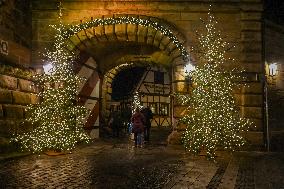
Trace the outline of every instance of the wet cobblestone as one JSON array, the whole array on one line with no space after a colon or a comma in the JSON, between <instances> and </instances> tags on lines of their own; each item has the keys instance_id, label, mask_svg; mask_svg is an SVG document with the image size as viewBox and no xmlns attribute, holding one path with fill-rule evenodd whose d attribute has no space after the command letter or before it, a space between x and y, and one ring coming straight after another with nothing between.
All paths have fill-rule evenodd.
<instances>
[{"instance_id":1,"label":"wet cobblestone","mask_svg":"<svg viewBox=\"0 0 284 189\"><path fill-rule=\"evenodd\" d=\"M169 154L164 151L165 147L161 147L138 149L130 149L126 146L118 148L109 146L105 147L103 151L96 153L99 149L92 148L87 150L83 153L77 153L60 156L52 157L45 155L38 156L34 155L20 159L3 162L0 166L0 177L1 181L0 188L161 188L167 180L175 174L178 167L180 167L182 162L177 160L175 154Z\"/></svg>"},{"instance_id":2,"label":"wet cobblestone","mask_svg":"<svg viewBox=\"0 0 284 189\"><path fill-rule=\"evenodd\" d=\"M239 160L239 169L236 181L235 189L253 189L255 188L254 181L254 162L252 158L242 157Z\"/></svg>"},{"instance_id":3,"label":"wet cobblestone","mask_svg":"<svg viewBox=\"0 0 284 189\"><path fill-rule=\"evenodd\" d=\"M218 166L217 164L218 168L215 174L210 181L206 187L208 189L216 189L218 188L220 184L227 167L229 162L228 163L228 159L222 159L220 160L219 158Z\"/></svg>"},{"instance_id":4,"label":"wet cobblestone","mask_svg":"<svg viewBox=\"0 0 284 189\"><path fill-rule=\"evenodd\" d=\"M0 161L0 189L29 188L41 189L42 188L71 188L122 189L160 189L206 188L211 189L216 188L255 189L284 189L284 154L246 153L242 153L232 156L225 155L218 157L216 163L207 161L204 156L192 156L186 152L181 148L170 147L160 143L154 143L146 145L142 148L134 148L130 141L116 143L103 141L77 149L73 153L60 156L33 155L11 160Z\"/></svg>"}]
</instances>

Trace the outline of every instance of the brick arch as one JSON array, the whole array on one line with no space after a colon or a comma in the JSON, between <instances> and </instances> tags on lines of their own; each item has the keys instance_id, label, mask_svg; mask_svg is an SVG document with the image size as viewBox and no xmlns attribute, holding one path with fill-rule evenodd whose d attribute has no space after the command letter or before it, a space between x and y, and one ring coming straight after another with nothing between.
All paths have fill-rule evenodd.
<instances>
[{"instance_id":1,"label":"brick arch","mask_svg":"<svg viewBox=\"0 0 284 189\"><path fill-rule=\"evenodd\" d=\"M63 33L66 40L67 48L68 50L79 54L89 48L102 42L107 42L112 41L118 43L128 41L154 46L169 57L168 61L172 67L172 80L175 84L173 87L173 91L182 91L185 87L183 82L185 78L183 72L183 68L184 66L190 58L189 54L183 45L186 41L184 36L172 25L164 20L154 17L139 15L111 15L109 16L103 16L102 18L94 19L91 17L90 21L85 22L81 21L81 23L72 26ZM132 24L125 19L130 19L134 20L141 19L141 24ZM160 62L164 60L153 60L156 62ZM111 22L111 19L116 19L115 22ZM107 22L104 24L104 19Z\"/></svg>"},{"instance_id":2,"label":"brick arch","mask_svg":"<svg viewBox=\"0 0 284 189\"><path fill-rule=\"evenodd\" d=\"M64 30L63 35L66 39L66 43L68 44L68 50L73 51L80 53L82 47L87 47L95 44L102 41L118 41L116 42L127 41L141 43L152 45L167 53L172 59L171 62L175 62L177 59L181 59L184 61L188 61L189 57L189 54L186 49L183 45L185 42L185 37L172 26L164 21L160 19L154 17L135 15L122 16L120 15L113 15L108 17L104 16L103 18L95 19L91 18L91 20L86 22L82 22L76 25L73 25L65 31Z\"/></svg>"}]
</instances>

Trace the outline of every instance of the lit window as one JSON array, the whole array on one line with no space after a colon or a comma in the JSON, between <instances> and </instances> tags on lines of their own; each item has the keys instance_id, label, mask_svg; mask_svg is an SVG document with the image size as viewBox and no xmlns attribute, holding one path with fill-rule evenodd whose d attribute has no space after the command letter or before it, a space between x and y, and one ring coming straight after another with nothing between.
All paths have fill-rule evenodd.
<instances>
[{"instance_id":1,"label":"lit window","mask_svg":"<svg viewBox=\"0 0 284 189\"><path fill-rule=\"evenodd\" d=\"M169 114L169 104L167 103L161 103L159 109L159 114L163 116L168 116Z\"/></svg>"}]
</instances>

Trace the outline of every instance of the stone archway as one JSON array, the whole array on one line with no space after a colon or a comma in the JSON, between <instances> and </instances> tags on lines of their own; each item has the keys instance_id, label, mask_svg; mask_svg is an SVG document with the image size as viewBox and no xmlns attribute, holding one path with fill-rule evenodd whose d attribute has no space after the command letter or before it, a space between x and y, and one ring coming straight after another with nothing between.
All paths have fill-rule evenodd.
<instances>
[{"instance_id":1,"label":"stone archway","mask_svg":"<svg viewBox=\"0 0 284 189\"><path fill-rule=\"evenodd\" d=\"M96 66L92 68L95 70L97 79L94 80L99 81L99 90L96 96L100 111L100 116L104 113L103 108L104 110L108 91L107 77L102 77L109 73L116 73L121 67L121 65L126 65L132 62L138 62L142 60L145 62L154 62L169 67L171 71L171 80L172 82L171 91L181 90L180 86L184 84L183 66L189 59L189 55L183 45L184 41L184 37L172 26L165 22L156 18L136 15L123 17L113 15L108 18L104 17L101 19L92 19L91 21L72 26L63 33L66 39L67 49L79 55L83 52L94 59ZM84 61L83 64L77 67L88 67ZM90 126L96 122L92 123L88 123Z\"/></svg>"}]
</instances>

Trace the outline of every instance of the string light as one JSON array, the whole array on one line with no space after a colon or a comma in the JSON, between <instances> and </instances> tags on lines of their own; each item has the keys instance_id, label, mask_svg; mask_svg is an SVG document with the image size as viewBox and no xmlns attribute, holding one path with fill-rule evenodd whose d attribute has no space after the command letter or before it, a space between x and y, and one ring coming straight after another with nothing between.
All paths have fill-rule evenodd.
<instances>
[{"instance_id":1,"label":"string light","mask_svg":"<svg viewBox=\"0 0 284 189\"><path fill-rule=\"evenodd\" d=\"M55 26L56 25L51 26L57 31L55 38L54 49L43 54L47 58L50 65L49 72L35 75L34 78L36 84L43 90L37 94L41 100L38 104L30 105L27 108L27 116L26 121L36 126L32 131L16 136L12 140L21 144L22 149L36 153L48 150L65 151L71 151L79 141L89 141L89 136L85 133L83 128L85 116L88 114L88 110L83 106L76 105L77 98L76 96L78 85L85 79L78 76L73 72L72 63L74 63L76 56L64 49L64 39L62 32L66 29L62 23L61 15L61 9L60 7L59 21L60 19L59 25Z\"/></svg>"},{"instance_id":2,"label":"string light","mask_svg":"<svg viewBox=\"0 0 284 189\"><path fill-rule=\"evenodd\" d=\"M119 17L115 18L112 18L96 19L82 23L77 25L73 25L62 33L62 35L66 40L75 34L80 32L80 31L88 29L94 27L106 25L127 24L139 25L141 26L153 28L155 30L159 31L164 35L168 37L181 53L182 58L186 63L189 59L189 55L186 49L183 45L174 34L173 32L166 27L157 22L147 19L138 18L132 17Z\"/></svg>"},{"instance_id":3,"label":"string light","mask_svg":"<svg viewBox=\"0 0 284 189\"><path fill-rule=\"evenodd\" d=\"M143 107L141 104L141 100L140 102L139 96L140 96L138 92L135 92L134 94L132 106L132 113L134 113L137 107L140 111Z\"/></svg>"},{"instance_id":4,"label":"string light","mask_svg":"<svg viewBox=\"0 0 284 189\"><path fill-rule=\"evenodd\" d=\"M224 148L222 149L233 151L245 144L245 139L240 135L244 131L248 131L248 128L253 125L249 120L240 116L238 108L233 95L233 90L241 85L236 82L243 78L235 74L235 69L230 70L226 69L226 66L230 61L224 57L229 45L229 44L222 39L221 34L214 26L218 23L210 12L208 14L208 21L204 22L205 26L205 32L199 32L198 42L200 42L195 49L196 53L200 56L198 63L194 70L189 72L189 74L193 82L193 88L191 94L185 95L178 94L177 97L180 102L184 105L188 105L185 116L179 120L188 126L183 137L185 149L197 155L204 147L208 158L214 158L217 147Z\"/></svg>"}]
</instances>

